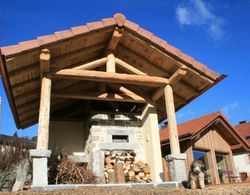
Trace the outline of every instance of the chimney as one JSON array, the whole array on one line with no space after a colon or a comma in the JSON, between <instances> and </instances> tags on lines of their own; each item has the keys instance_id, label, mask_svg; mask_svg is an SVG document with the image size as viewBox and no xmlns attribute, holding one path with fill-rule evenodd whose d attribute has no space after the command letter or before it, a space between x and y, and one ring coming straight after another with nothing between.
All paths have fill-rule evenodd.
<instances>
[{"instance_id":1,"label":"chimney","mask_svg":"<svg viewBox=\"0 0 250 195\"><path fill-rule=\"evenodd\" d=\"M246 123L246 120L242 121L240 121L239 124L242 124Z\"/></svg>"}]
</instances>

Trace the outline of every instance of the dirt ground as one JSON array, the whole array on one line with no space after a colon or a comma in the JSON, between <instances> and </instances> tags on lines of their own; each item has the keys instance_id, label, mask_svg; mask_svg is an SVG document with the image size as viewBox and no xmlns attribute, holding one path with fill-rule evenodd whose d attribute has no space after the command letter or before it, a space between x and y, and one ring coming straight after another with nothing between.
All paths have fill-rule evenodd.
<instances>
[{"instance_id":1,"label":"dirt ground","mask_svg":"<svg viewBox=\"0 0 250 195\"><path fill-rule=\"evenodd\" d=\"M8 192L0 193L0 194L13 195L11 194L36 195L41 194L48 195L46 194L61 195L71 194L92 195L146 195L187 195L228 195L226 194L235 195L245 195L249 194L250 195L250 183L246 183L244 184L220 185L212 186L205 188L207 189L202 190L198 189L199 190L195 190L180 188L158 189L146 189L139 188L135 189L117 188L109 188L105 187L93 188L95 187L87 188L69 189L50 191L26 191L15 193L11 192L7 193Z\"/></svg>"}]
</instances>

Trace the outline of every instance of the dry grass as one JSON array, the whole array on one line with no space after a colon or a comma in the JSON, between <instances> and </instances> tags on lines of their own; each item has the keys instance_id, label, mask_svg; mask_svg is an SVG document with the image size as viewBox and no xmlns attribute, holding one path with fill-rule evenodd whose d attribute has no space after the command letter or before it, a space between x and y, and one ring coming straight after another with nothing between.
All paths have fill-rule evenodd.
<instances>
[{"instance_id":1,"label":"dry grass","mask_svg":"<svg viewBox=\"0 0 250 195\"><path fill-rule=\"evenodd\" d=\"M246 184L244 185L222 186L215 186L209 187L203 190L197 189L199 190L193 190L181 188L158 189L150 189L144 188L146 189L140 188L133 189L127 188L117 188L111 187L113 188L101 187L90 187L74 189L69 189L50 191L30 191L15 193L1 193L4 194L16 194L33 195L43 194L43 195L47 194L60 195L72 194L93 195L147 195L187 195L225 195L229 194L234 195L234 194L241 195L245 195L250 194L250 186Z\"/></svg>"}]
</instances>

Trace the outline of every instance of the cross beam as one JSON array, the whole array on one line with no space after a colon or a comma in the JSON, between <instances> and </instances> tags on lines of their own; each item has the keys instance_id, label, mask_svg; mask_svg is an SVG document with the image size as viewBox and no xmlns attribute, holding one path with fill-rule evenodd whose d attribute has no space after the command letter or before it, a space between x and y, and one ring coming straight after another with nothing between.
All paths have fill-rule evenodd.
<instances>
[{"instance_id":1,"label":"cross beam","mask_svg":"<svg viewBox=\"0 0 250 195\"><path fill-rule=\"evenodd\" d=\"M54 75L54 77L67 79L84 80L97 82L114 83L125 84L140 85L147 86L151 86L156 87L154 86L160 87L168 84L169 83L168 79L160 77L150 76L137 75L108 72L95 71L83 70L64 69L57 71Z\"/></svg>"},{"instance_id":2,"label":"cross beam","mask_svg":"<svg viewBox=\"0 0 250 195\"><path fill-rule=\"evenodd\" d=\"M102 93L104 94L96 93L83 92L81 93L73 93L69 91L61 90L57 91L54 92L53 97L63 98L70 99L94 100L105 101L125 102L142 103L146 103L146 100L143 98L133 94L129 94L113 93Z\"/></svg>"}]
</instances>

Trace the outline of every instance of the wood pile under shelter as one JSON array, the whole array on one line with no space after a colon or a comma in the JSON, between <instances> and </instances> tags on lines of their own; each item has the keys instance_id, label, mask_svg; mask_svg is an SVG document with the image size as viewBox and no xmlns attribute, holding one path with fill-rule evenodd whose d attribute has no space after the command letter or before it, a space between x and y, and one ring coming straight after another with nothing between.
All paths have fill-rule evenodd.
<instances>
[{"instance_id":1,"label":"wood pile under shelter","mask_svg":"<svg viewBox=\"0 0 250 195\"><path fill-rule=\"evenodd\" d=\"M132 151L118 152L110 151L106 151L105 154L105 169L104 176L105 174L106 183L125 183L123 182L132 183L146 183L152 181L150 173L152 173L148 164L140 160L135 162L135 158L136 154Z\"/></svg>"}]
</instances>

